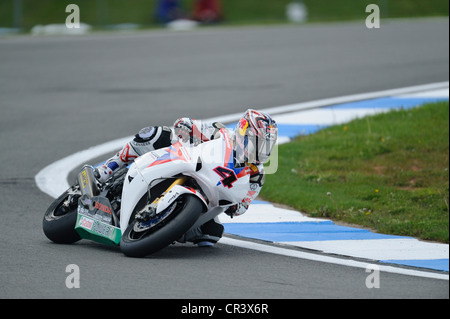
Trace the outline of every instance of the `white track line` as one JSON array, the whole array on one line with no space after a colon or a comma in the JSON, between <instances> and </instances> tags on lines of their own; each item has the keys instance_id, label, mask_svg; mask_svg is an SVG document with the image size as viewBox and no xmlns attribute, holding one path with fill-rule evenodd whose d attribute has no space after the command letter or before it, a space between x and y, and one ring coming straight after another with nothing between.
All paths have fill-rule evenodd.
<instances>
[{"instance_id":1,"label":"white track line","mask_svg":"<svg viewBox=\"0 0 450 319\"><path fill-rule=\"evenodd\" d=\"M268 108L261 110L273 115L317 108L326 106L346 103L366 100L384 97L410 94L433 90L446 89L448 90L449 82L441 82L423 85L387 90L367 93L344 96L340 97L330 98L307 102L293 104ZM206 121L216 121L226 123L239 120L242 115L242 111L241 113L236 113L203 120Z\"/></svg>"},{"instance_id":2,"label":"white track line","mask_svg":"<svg viewBox=\"0 0 450 319\"><path fill-rule=\"evenodd\" d=\"M377 264L371 261L365 262L339 258L296 250L257 243L250 241L240 240L227 237L223 237L220 241L221 244L230 245L243 248L255 250L268 253L309 260L359 268L366 269L378 269L379 271L398 274L421 277L444 280L449 280L449 275L403 268Z\"/></svg>"}]
</instances>

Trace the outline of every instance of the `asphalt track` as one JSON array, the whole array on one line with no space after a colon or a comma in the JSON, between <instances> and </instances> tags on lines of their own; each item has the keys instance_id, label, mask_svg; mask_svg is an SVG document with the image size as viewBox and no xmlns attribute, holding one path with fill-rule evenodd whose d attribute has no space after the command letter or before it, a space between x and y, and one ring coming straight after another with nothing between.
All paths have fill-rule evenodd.
<instances>
[{"instance_id":1,"label":"asphalt track","mask_svg":"<svg viewBox=\"0 0 450 319\"><path fill-rule=\"evenodd\" d=\"M177 244L145 259L127 259L117 249L85 241L69 246L51 244L41 231L42 215L53 199L39 191L34 182L34 176L49 163L91 146L132 134L141 127L152 124L170 124L179 116L205 118L243 111L247 107L262 108L332 97L449 80L448 19L419 20L385 21L379 30L367 30L363 22L327 25L232 28L217 28L181 33L156 31L117 35L105 33L79 37L50 37L40 38L24 36L0 39L0 162L0 217L0 298L263 298L267 299L328 298L448 298L449 281L381 273L380 289L368 289L365 284L368 273L360 269L281 256L220 244L210 250ZM65 284L68 264L77 264L80 269L80 289L68 289Z\"/></svg>"}]
</instances>

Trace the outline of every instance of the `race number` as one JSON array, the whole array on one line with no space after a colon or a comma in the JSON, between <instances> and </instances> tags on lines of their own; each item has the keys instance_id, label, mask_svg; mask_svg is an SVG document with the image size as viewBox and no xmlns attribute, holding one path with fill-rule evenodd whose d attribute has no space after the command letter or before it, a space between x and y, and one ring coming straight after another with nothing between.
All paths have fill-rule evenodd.
<instances>
[{"instance_id":1,"label":"race number","mask_svg":"<svg viewBox=\"0 0 450 319\"><path fill-rule=\"evenodd\" d=\"M220 166L217 167L213 170L222 178L220 182L222 183L224 187L230 188L233 187L233 184L236 180L237 182L237 177L234 171L231 169Z\"/></svg>"}]
</instances>

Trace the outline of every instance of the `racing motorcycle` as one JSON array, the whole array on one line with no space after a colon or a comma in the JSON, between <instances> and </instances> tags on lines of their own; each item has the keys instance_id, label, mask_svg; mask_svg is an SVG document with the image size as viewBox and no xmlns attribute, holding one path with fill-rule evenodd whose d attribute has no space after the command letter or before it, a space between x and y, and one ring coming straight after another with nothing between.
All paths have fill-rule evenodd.
<instances>
[{"instance_id":1,"label":"racing motorcycle","mask_svg":"<svg viewBox=\"0 0 450 319\"><path fill-rule=\"evenodd\" d=\"M228 207L241 201L248 190L250 169L246 167L235 167L233 151L228 131L222 128L219 138L196 145L179 140L168 147L149 152L137 158L130 166L122 168L103 184L95 178L95 167L86 164L78 175L77 182L52 203L46 212L43 221L43 229L46 236L55 243L69 244L85 239L111 245L119 245L121 250L128 257L144 257L160 250L178 240L187 232L200 226L221 213Z\"/></svg>"}]
</instances>

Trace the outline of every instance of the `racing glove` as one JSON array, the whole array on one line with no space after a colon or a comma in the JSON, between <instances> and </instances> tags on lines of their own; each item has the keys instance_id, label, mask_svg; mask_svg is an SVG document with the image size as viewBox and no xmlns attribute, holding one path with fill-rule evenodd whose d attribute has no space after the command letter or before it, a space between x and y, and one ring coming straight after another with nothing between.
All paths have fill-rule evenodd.
<instances>
[{"instance_id":1,"label":"racing glove","mask_svg":"<svg viewBox=\"0 0 450 319\"><path fill-rule=\"evenodd\" d=\"M173 126L174 128L175 135L184 142L189 142L195 145L217 138L219 130L223 128L227 128L224 125L218 122L209 123L205 123L200 121L189 118L181 118L176 120Z\"/></svg>"},{"instance_id":2,"label":"racing glove","mask_svg":"<svg viewBox=\"0 0 450 319\"><path fill-rule=\"evenodd\" d=\"M225 214L232 218L235 216L239 216L245 213L247 210L249 206L249 204L245 202L240 202L242 203L239 203L229 207L225 210Z\"/></svg>"},{"instance_id":3,"label":"racing glove","mask_svg":"<svg viewBox=\"0 0 450 319\"><path fill-rule=\"evenodd\" d=\"M261 165L257 166L252 164L250 167L251 171L250 176L250 180L248 192L241 202L232 206L228 207L225 211L226 214L232 218L235 216L239 216L244 214L247 211L250 204L259 194L265 181L264 167Z\"/></svg>"},{"instance_id":4,"label":"racing glove","mask_svg":"<svg viewBox=\"0 0 450 319\"><path fill-rule=\"evenodd\" d=\"M173 125L176 136L184 142L188 142L191 138L193 129L192 128L193 124L194 124L192 119L186 118L180 118Z\"/></svg>"}]
</instances>

